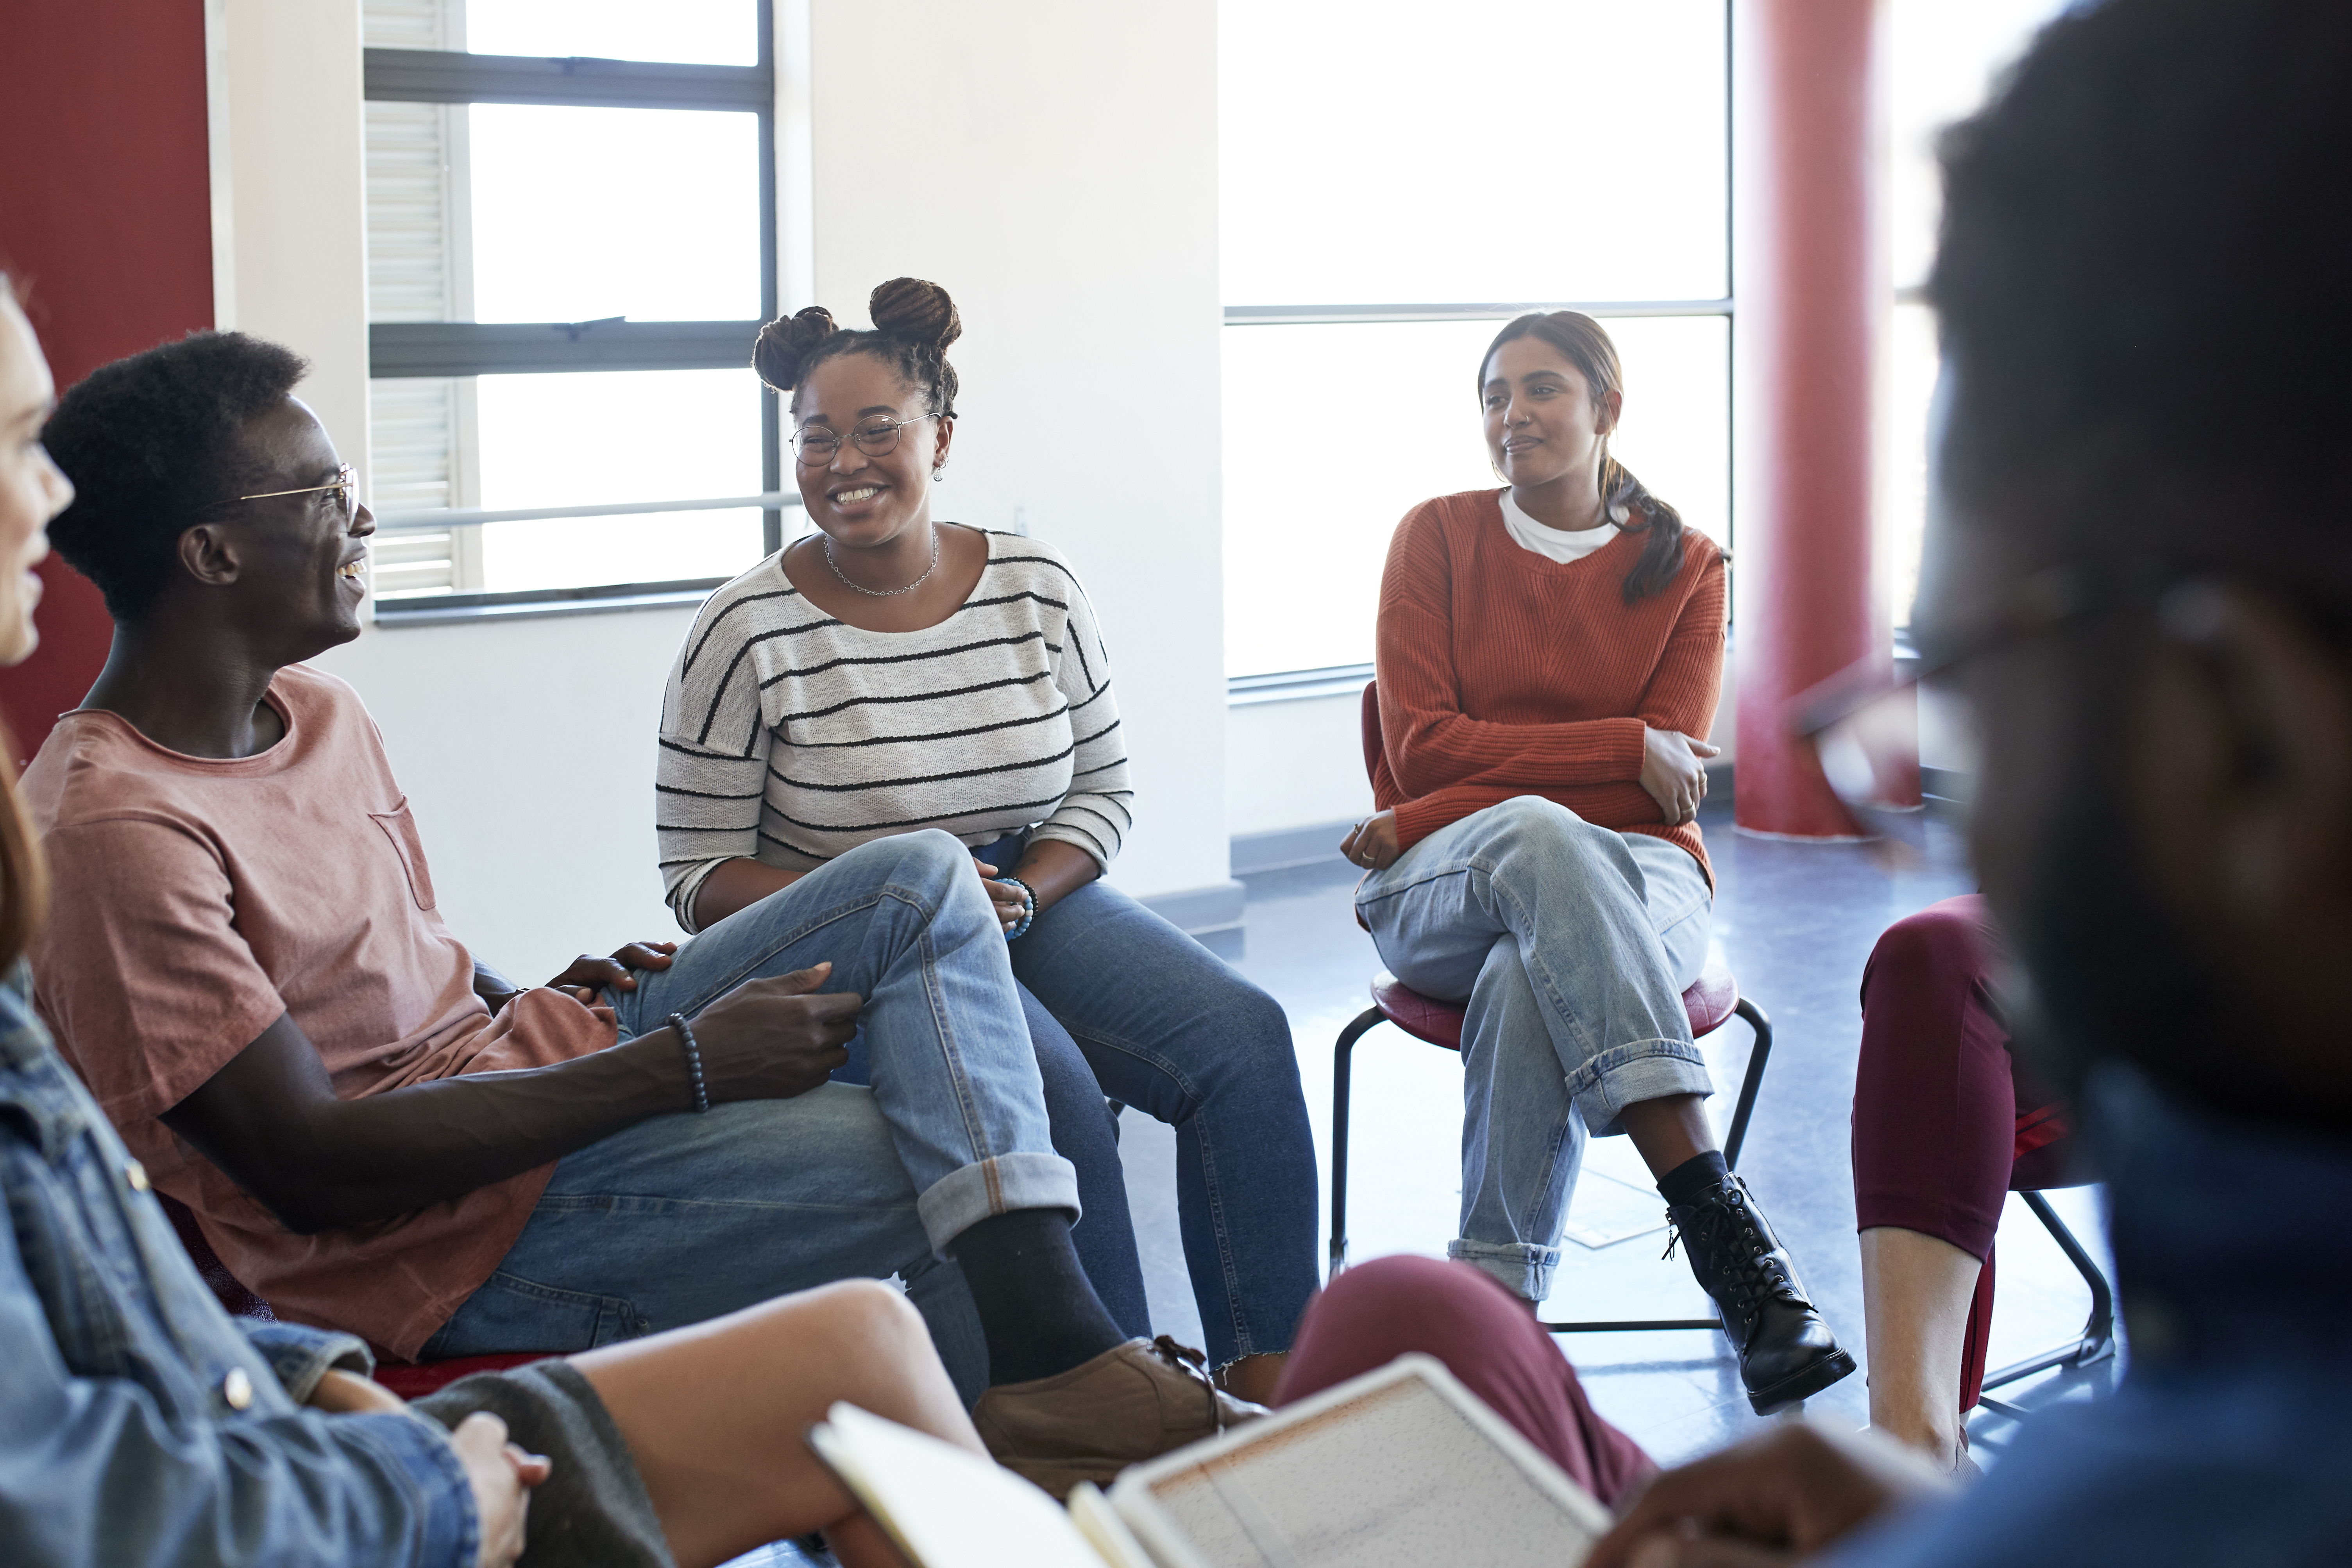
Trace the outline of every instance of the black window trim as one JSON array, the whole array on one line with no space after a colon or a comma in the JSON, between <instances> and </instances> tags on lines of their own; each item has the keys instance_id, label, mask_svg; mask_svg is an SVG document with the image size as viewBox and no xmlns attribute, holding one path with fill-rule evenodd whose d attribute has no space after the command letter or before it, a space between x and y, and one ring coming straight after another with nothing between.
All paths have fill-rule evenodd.
<instances>
[{"instance_id":1,"label":"black window trim","mask_svg":"<svg viewBox=\"0 0 2352 1568\"><path fill-rule=\"evenodd\" d=\"M733 368L747 365L760 326L779 314L774 0L756 0L759 63L747 67L576 58L539 58L369 47L362 51L362 97L374 101L518 104L750 112L757 117L761 317L754 321L662 321L369 323L370 379L602 371ZM674 603L719 584L674 582L607 584L594 588L435 595L378 601L379 625L410 625ZM761 387L762 491L779 492L783 478L781 399ZM782 545L782 509L763 510L762 552L772 554Z\"/></svg>"}]
</instances>

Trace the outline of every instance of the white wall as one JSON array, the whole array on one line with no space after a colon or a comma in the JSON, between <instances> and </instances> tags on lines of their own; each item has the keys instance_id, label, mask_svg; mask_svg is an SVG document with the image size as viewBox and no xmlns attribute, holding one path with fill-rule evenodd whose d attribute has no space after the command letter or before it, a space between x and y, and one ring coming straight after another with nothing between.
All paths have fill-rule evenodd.
<instances>
[{"instance_id":1,"label":"white wall","mask_svg":"<svg viewBox=\"0 0 2352 1568\"><path fill-rule=\"evenodd\" d=\"M1227 881L1221 567L1214 0L1178 0L1149 8L1034 0L1015 8L809 0L805 56L789 37L784 58L808 60L809 147L788 146L782 171L812 170L813 189L785 192L779 209L813 211L814 297L858 325L872 285L905 272L935 278L955 293L968 329L953 356L967 390L942 514L992 528L1010 527L1015 510L1073 558L1108 626L1139 795L1138 826L1114 877L1140 896ZM688 620L682 613L628 613L372 633L320 661L360 688L378 719L430 847L446 917L487 956L529 979L579 951L665 931L650 830L652 738L661 681ZM235 251L235 324L297 347L315 366L303 393L366 479L364 270L359 0L215 0L230 190L215 205ZM787 29L804 7L777 7Z\"/></svg>"},{"instance_id":2,"label":"white wall","mask_svg":"<svg viewBox=\"0 0 2352 1568\"><path fill-rule=\"evenodd\" d=\"M1139 895L1222 882L1227 876L1223 649L1215 0L1173 0L1148 6L1062 0L979 6L963 0L815 0L813 12L817 300L861 327L870 289L901 273L934 279L956 297L966 334L951 352L964 387L952 462L936 507L942 516L1001 530L1023 509L1031 530L1068 553L1106 625L1139 794L1138 824L1113 876Z\"/></svg>"}]
</instances>

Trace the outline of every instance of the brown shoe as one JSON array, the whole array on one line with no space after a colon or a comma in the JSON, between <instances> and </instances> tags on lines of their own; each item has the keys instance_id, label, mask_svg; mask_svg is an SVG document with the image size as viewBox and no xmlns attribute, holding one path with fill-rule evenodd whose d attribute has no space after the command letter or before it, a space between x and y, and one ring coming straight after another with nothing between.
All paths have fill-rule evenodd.
<instances>
[{"instance_id":1,"label":"brown shoe","mask_svg":"<svg viewBox=\"0 0 2352 1568\"><path fill-rule=\"evenodd\" d=\"M1265 1407L1233 1397L1213 1385L1201 1354L1163 1335L1155 1341L1130 1340L1064 1373L1025 1383L990 1387L972 1412L972 1419L988 1449L1001 1464L1062 1499L1082 1479L1105 1487L1121 1469L1266 1414Z\"/></svg>"}]
</instances>

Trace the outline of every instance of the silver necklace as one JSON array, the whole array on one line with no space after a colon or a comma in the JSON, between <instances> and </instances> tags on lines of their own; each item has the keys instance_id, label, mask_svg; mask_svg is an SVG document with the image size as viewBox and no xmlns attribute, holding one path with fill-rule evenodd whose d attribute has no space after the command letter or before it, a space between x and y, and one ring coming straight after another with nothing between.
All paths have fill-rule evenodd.
<instances>
[{"instance_id":1,"label":"silver necklace","mask_svg":"<svg viewBox=\"0 0 2352 1568\"><path fill-rule=\"evenodd\" d=\"M865 587L850 579L839 568L831 550L829 536L821 536L823 551L828 565L839 581L859 594L873 597L888 597L905 595L922 585L936 570L940 557L939 531L935 524L932 529L932 552L930 563L924 573L911 582L900 587L888 590L875 590Z\"/></svg>"}]
</instances>

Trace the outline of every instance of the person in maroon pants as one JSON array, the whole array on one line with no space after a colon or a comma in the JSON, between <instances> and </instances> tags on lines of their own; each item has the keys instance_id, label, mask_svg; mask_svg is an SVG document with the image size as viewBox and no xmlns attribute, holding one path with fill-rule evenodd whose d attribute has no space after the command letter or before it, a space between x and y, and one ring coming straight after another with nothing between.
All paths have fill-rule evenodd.
<instances>
[{"instance_id":1,"label":"person in maroon pants","mask_svg":"<svg viewBox=\"0 0 2352 1568\"><path fill-rule=\"evenodd\" d=\"M1412 1256L1391 1256L1345 1271L1309 1303L1276 1394L1276 1406L1295 1402L1416 1351L1431 1355L1606 1507L1615 1508L1644 1488L1659 1468L1639 1445L1594 1412L1574 1370L1525 1302L1487 1274L1465 1263Z\"/></svg>"},{"instance_id":2,"label":"person in maroon pants","mask_svg":"<svg viewBox=\"0 0 2352 1568\"><path fill-rule=\"evenodd\" d=\"M1990 1327L1994 1280L1993 1241L2008 1190L2065 1184L2071 1126L2065 1102L2011 1056L2010 1032L1991 989L1998 956L1980 897L1969 895L1944 900L1890 926L1875 947L1862 983L1864 1025L1853 1115L1853 1168L1862 1255L1872 1426L1918 1448L1948 1471L1966 1460L1965 1415L1978 1402Z\"/></svg>"}]
</instances>

